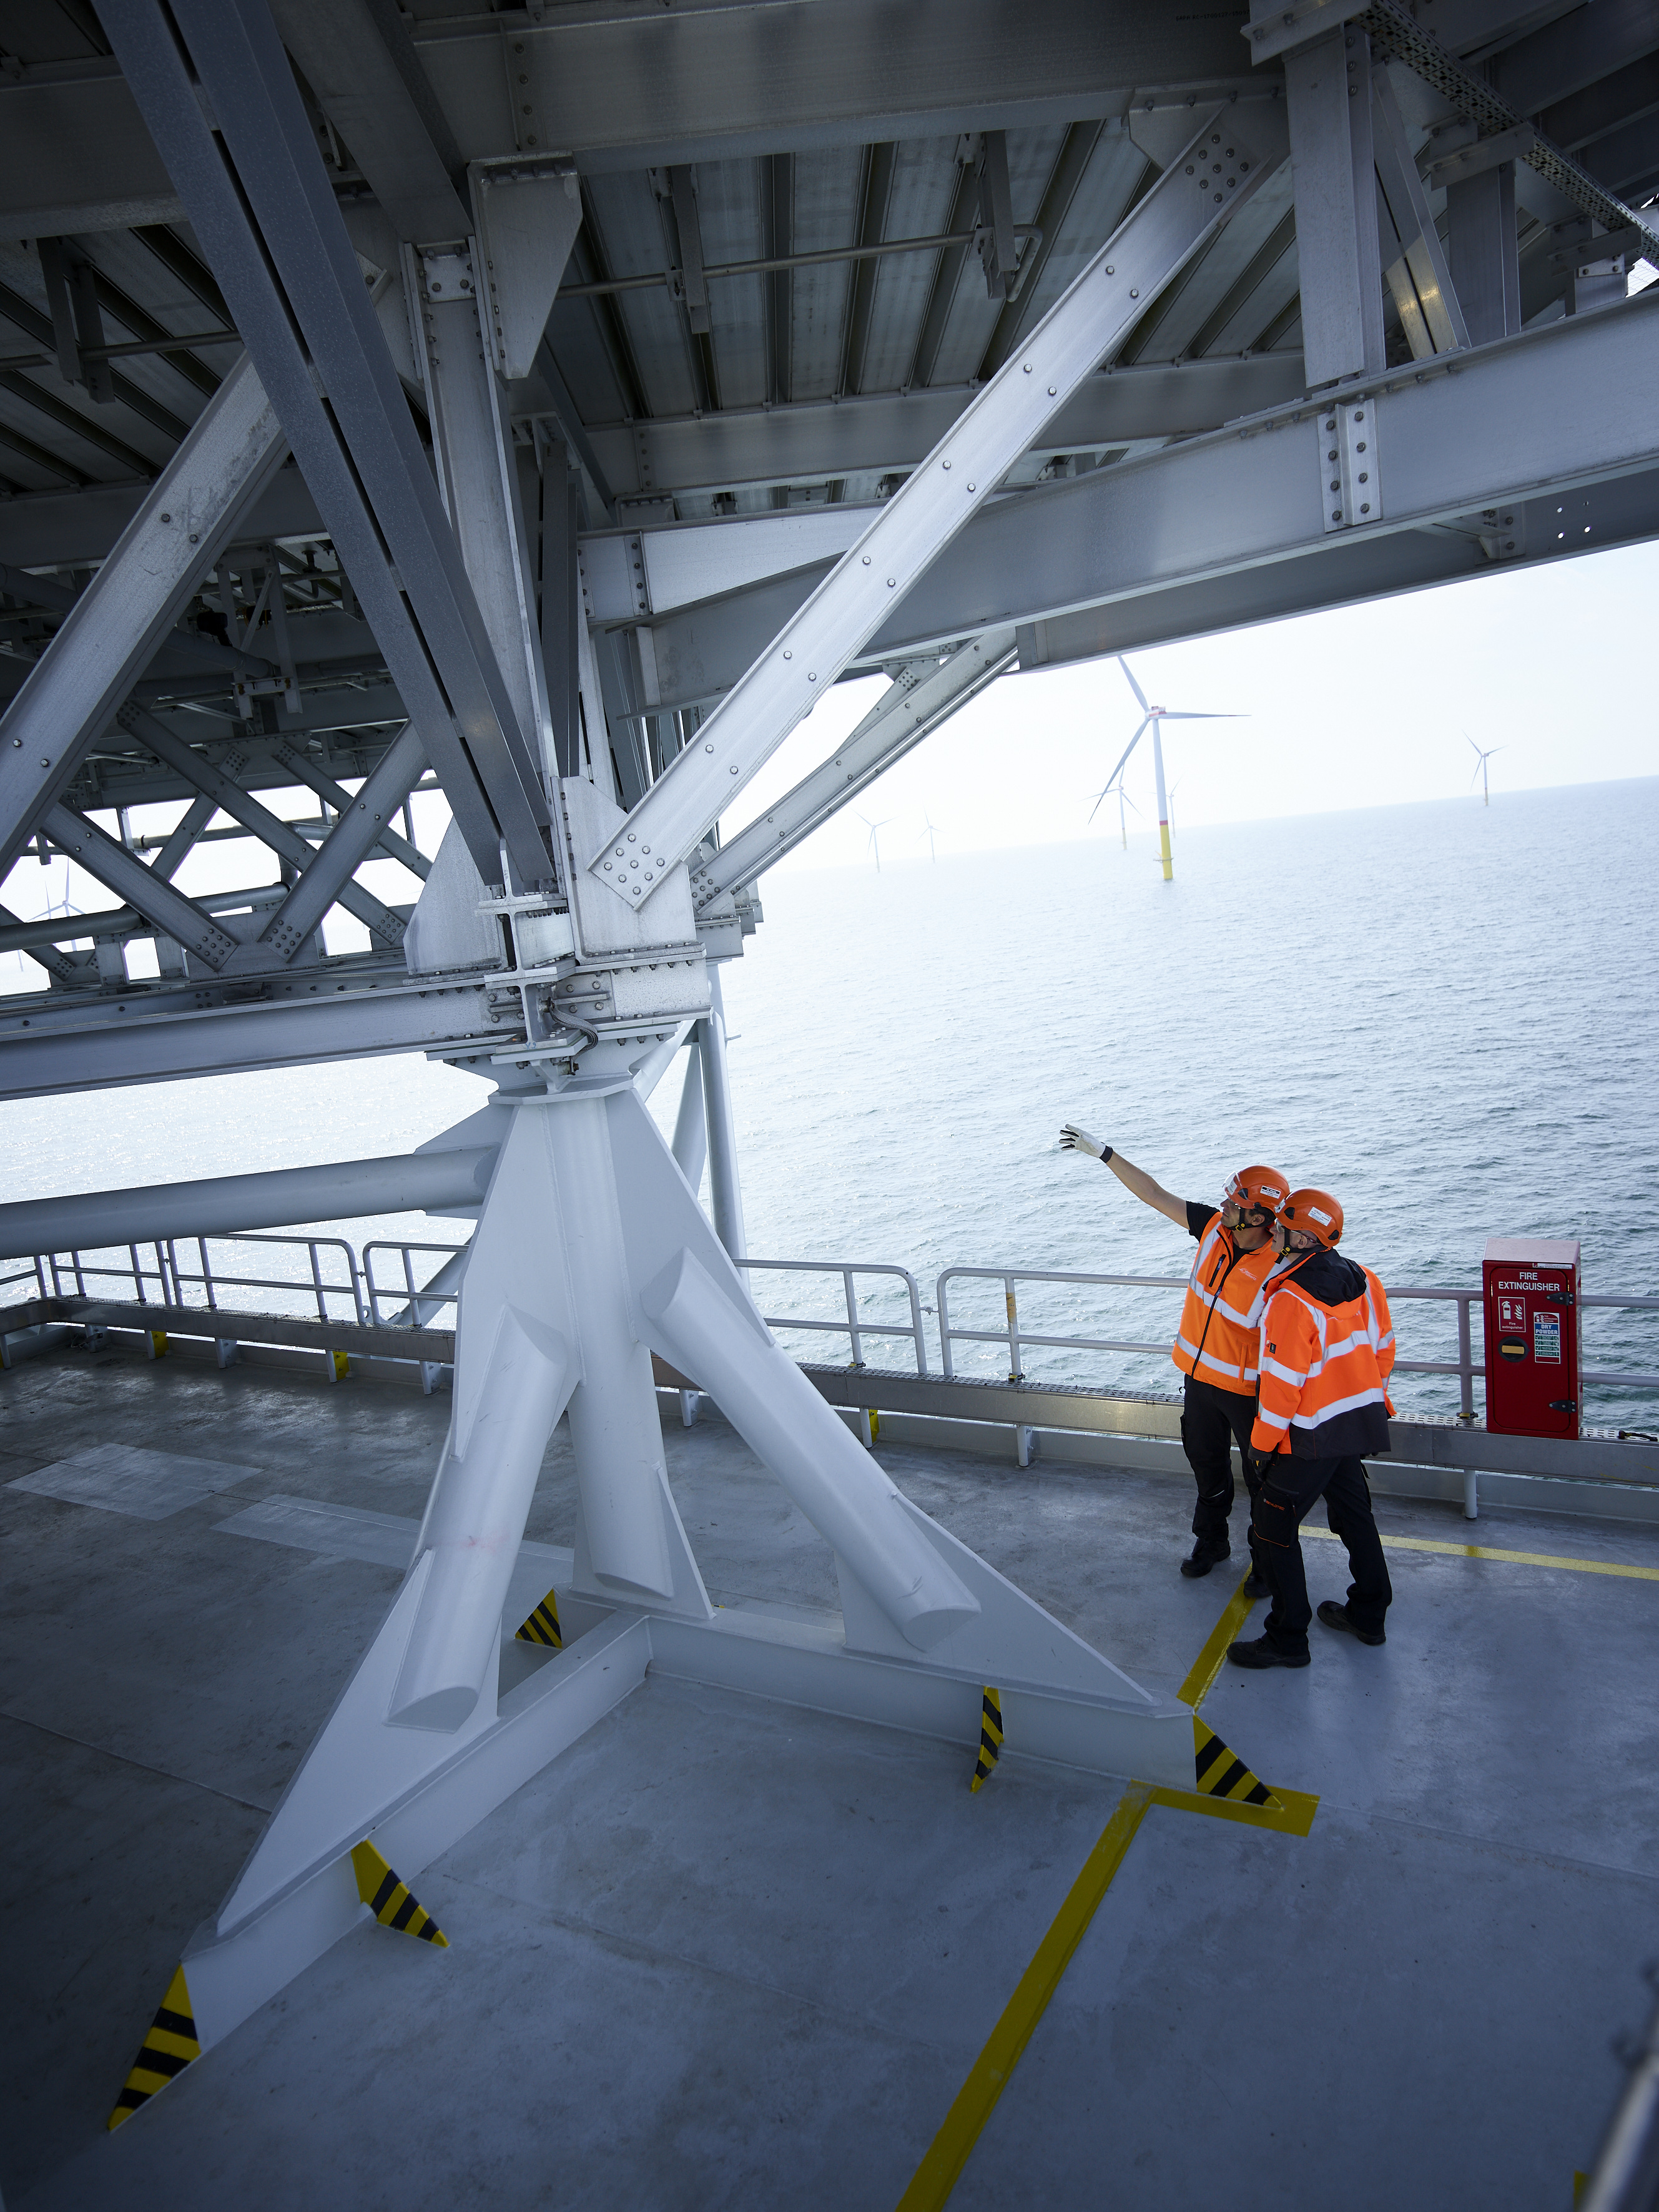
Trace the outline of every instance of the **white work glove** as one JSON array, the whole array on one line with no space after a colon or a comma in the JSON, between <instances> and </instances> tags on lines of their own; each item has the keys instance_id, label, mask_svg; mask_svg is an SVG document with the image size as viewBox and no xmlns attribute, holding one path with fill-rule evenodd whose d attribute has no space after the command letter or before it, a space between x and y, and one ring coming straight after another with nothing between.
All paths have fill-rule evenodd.
<instances>
[{"instance_id":1,"label":"white work glove","mask_svg":"<svg viewBox=\"0 0 1659 2212\"><path fill-rule=\"evenodd\" d=\"M1097 1159L1110 1160L1112 1148L1074 1125L1068 1123L1063 1126L1060 1139L1060 1149L1078 1152Z\"/></svg>"}]
</instances>

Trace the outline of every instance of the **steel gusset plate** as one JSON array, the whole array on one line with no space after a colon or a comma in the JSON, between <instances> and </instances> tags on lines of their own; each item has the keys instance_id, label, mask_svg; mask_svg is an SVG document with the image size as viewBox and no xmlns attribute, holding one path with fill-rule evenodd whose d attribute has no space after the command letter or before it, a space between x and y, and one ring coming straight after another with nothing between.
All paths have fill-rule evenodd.
<instances>
[{"instance_id":1,"label":"steel gusset plate","mask_svg":"<svg viewBox=\"0 0 1659 2212\"><path fill-rule=\"evenodd\" d=\"M264 0L105 0L100 16L128 83L179 191L413 721L420 732L483 882L500 879L501 842L526 886L553 882L547 800L485 628ZM195 78L219 128L209 125Z\"/></svg>"}]
</instances>

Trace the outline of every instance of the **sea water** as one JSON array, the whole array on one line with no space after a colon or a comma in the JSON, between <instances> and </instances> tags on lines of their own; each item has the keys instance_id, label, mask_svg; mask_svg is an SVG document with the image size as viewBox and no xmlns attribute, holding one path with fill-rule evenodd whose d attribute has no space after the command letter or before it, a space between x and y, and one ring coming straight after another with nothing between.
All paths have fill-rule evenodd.
<instances>
[{"instance_id":1,"label":"sea water","mask_svg":"<svg viewBox=\"0 0 1659 2212\"><path fill-rule=\"evenodd\" d=\"M1587 1290L1659 1294L1659 1109L1654 1003L1658 950L1659 779L1181 831L1169 884L1146 836L957 855L855 870L785 871L762 882L765 924L723 974L749 1252L758 1258L888 1263L914 1275L935 1372L939 1273L958 1266L1164 1276L1184 1274L1191 1243L1093 1161L1057 1149L1060 1123L1073 1119L1183 1198L1216 1203L1230 1171L1257 1160L1335 1193L1347 1213L1344 1247L1395 1285L1473 1286L1488 1235L1581 1237ZM0 1105L6 1197L159 1182L409 1149L483 1103L477 1079L416 1058L233 1076ZM1021 1332L1166 1344L1179 1306L1175 1291L1016 1285ZM1021 1346L1027 1376L1140 1390L1176 1387L1167 1358ZM960 1373L1008 1371L1001 1281L946 1286L951 1324L988 1333L953 1346ZM1587 1365L1659 1373L1659 1313L1586 1313ZM755 1275L768 1314L844 1318L841 1279ZM1405 1357L1455 1359L1455 1307L1397 1303ZM1589 1390L1588 1420L1653 1426L1659 1391ZM329 1227L328 1234L465 1240L466 1224L406 1217ZM1403 1377L1401 1407L1455 1412L1455 1377ZM875 1322L908 1321L902 1283L861 1281L860 1311ZM847 1338L793 1331L785 1340L803 1356L848 1358ZM905 1340L871 1336L867 1363L909 1367ZM652 1103L672 1128L683 1058Z\"/></svg>"}]
</instances>

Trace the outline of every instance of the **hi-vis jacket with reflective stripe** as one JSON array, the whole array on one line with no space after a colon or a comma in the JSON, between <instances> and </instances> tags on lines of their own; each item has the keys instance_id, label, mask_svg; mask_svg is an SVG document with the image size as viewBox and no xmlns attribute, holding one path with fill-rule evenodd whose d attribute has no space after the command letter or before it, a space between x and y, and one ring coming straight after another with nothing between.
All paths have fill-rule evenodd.
<instances>
[{"instance_id":1,"label":"hi-vis jacket with reflective stripe","mask_svg":"<svg viewBox=\"0 0 1659 2212\"><path fill-rule=\"evenodd\" d=\"M1262 1320L1260 1398L1251 1442L1257 1451L1321 1459L1386 1452L1389 1448L1388 1415L1394 1410L1385 1388L1395 1356L1395 1335L1383 1286L1371 1272L1334 1251L1318 1250L1271 1283Z\"/></svg>"},{"instance_id":2,"label":"hi-vis jacket with reflective stripe","mask_svg":"<svg viewBox=\"0 0 1659 2212\"><path fill-rule=\"evenodd\" d=\"M1271 1241L1255 1250L1241 1254L1217 1212L1204 1228L1190 1274L1182 1317L1170 1356L1178 1369L1219 1389L1252 1395L1257 1385L1259 1343L1267 1279L1278 1260Z\"/></svg>"}]
</instances>

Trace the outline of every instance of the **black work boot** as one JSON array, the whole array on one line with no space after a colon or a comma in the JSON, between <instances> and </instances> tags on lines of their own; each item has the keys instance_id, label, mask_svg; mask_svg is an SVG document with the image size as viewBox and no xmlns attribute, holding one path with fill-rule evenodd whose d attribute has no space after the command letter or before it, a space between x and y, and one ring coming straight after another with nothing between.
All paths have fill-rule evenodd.
<instances>
[{"instance_id":1,"label":"black work boot","mask_svg":"<svg viewBox=\"0 0 1659 2212\"><path fill-rule=\"evenodd\" d=\"M1305 1650L1298 1653L1283 1650L1265 1636L1255 1640L1233 1642L1228 1648L1227 1657L1231 1662L1248 1669L1262 1669L1277 1667L1305 1668L1310 1664L1310 1656Z\"/></svg>"},{"instance_id":2,"label":"black work boot","mask_svg":"<svg viewBox=\"0 0 1659 2212\"><path fill-rule=\"evenodd\" d=\"M1253 1602L1271 1595L1270 1585L1258 1565L1253 1561L1250 1570L1241 1587L1242 1595Z\"/></svg>"},{"instance_id":3,"label":"black work boot","mask_svg":"<svg viewBox=\"0 0 1659 2212\"><path fill-rule=\"evenodd\" d=\"M1381 1630L1372 1632L1361 1629L1352 1619L1346 1606L1328 1600L1317 1606L1317 1618L1328 1627L1352 1635L1367 1646L1380 1646L1386 1643L1386 1633Z\"/></svg>"},{"instance_id":4,"label":"black work boot","mask_svg":"<svg viewBox=\"0 0 1659 2212\"><path fill-rule=\"evenodd\" d=\"M1181 1563L1181 1572L1185 1577L1196 1578L1208 1575L1213 1567L1231 1557L1231 1545L1224 1536L1218 1540L1203 1538L1197 1539L1190 1556Z\"/></svg>"}]
</instances>

